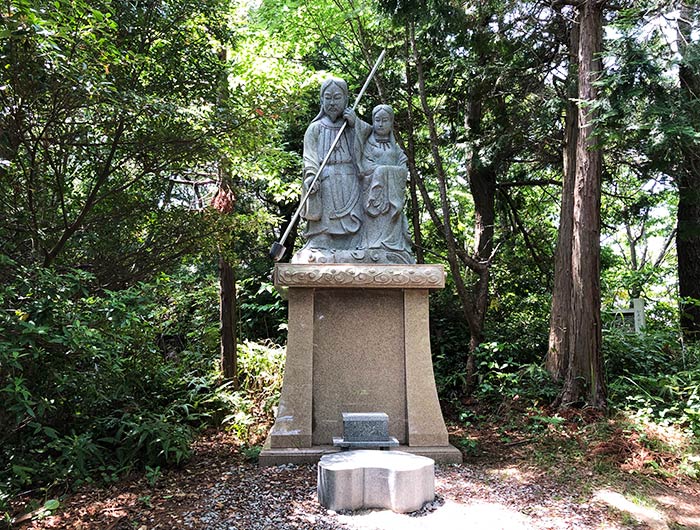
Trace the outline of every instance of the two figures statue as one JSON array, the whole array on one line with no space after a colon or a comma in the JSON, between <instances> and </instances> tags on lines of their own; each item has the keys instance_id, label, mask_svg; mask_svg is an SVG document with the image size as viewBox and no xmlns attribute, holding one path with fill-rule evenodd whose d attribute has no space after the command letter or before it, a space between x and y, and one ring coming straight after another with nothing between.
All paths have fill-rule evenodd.
<instances>
[{"instance_id":1,"label":"two figures statue","mask_svg":"<svg viewBox=\"0 0 700 530\"><path fill-rule=\"evenodd\" d=\"M407 175L406 156L396 142L393 132L394 111L389 105L378 105L373 109L371 126L355 116L354 110L348 108L348 87L343 79L331 78L323 83L320 93L321 110L308 127L304 139L304 173L303 192L308 198L301 211L301 215L307 222L303 235L307 243L292 257L292 263L416 263L412 253L407 221L403 211ZM312 182L338 134L341 136L317 179Z\"/></svg>"}]
</instances>

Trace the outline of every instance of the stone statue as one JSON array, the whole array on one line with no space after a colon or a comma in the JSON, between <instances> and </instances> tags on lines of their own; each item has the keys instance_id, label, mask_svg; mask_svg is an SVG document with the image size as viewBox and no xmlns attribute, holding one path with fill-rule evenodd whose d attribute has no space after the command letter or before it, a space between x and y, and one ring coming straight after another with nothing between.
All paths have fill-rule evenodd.
<instances>
[{"instance_id":1,"label":"stone statue","mask_svg":"<svg viewBox=\"0 0 700 530\"><path fill-rule=\"evenodd\" d=\"M348 108L348 85L341 79L331 78L324 82L320 90L321 110L308 127L304 139L304 169L303 192L310 194L300 213L307 223L303 233L306 243L292 258L292 263L415 263L410 247L407 222L403 210L407 171L405 155L396 143L393 133L394 112L389 105L379 105L374 109L372 126L356 118L354 111ZM341 136L316 182L310 186L339 131Z\"/></svg>"},{"instance_id":2,"label":"stone statue","mask_svg":"<svg viewBox=\"0 0 700 530\"><path fill-rule=\"evenodd\" d=\"M360 176L363 180L363 203L365 216L362 231L363 238L360 246L368 252L368 261L383 262L414 263L408 231L408 224L403 210L405 202L405 191L407 175L406 156L402 149L396 143L393 132L394 110L388 105L377 105L372 112L373 125L370 134L362 143L362 155L358 161Z\"/></svg>"},{"instance_id":3,"label":"stone statue","mask_svg":"<svg viewBox=\"0 0 700 530\"><path fill-rule=\"evenodd\" d=\"M303 234L307 241L305 248L324 250L354 249L358 244L363 215L360 200L361 191L357 171L354 136L352 127L347 127L343 131L342 136L331 155L322 173L310 191L309 197L301 215L307 222L307 227ZM331 144L340 131L345 118L353 125L355 113L346 108L348 103L348 91L346 83L340 79L331 78L325 81L321 88L321 110L308 127L304 139L304 178L303 191L306 192Z\"/></svg>"}]
</instances>

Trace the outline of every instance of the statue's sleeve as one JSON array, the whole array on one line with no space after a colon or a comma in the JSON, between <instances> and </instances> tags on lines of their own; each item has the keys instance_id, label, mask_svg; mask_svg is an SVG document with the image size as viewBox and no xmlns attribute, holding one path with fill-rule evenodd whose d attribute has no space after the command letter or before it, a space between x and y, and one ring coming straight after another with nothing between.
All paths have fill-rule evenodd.
<instances>
[{"instance_id":1,"label":"statue's sleeve","mask_svg":"<svg viewBox=\"0 0 700 530\"><path fill-rule=\"evenodd\" d=\"M319 124L316 122L312 122L307 129L304 138L303 151L304 169L303 171L305 179L308 174L316 174L320 165L319 150Z\"/></svg>"},{"instance_id":2,"label":"statue's sleeve","mask_svg":"<svg viewBox=\"0 0 700 530\"><path fill-rule=\"evenodd\" d=\"M320 165L320 160L318 155L319 149L319 144L318 123L312 122L307 129L304 138L303 156L304 164L302 187L302 192L304 196L308 192L307 179L316 174ZM302 208L301 214L302 218L312 221L317 221L321 219L322 200L318 189L309 195L306 202Z\"/></svg>"},{"instance_id":3,"label":"statue's sleeve","mask_svg":"<svg viewBox=\"0 0 700 530\"><path fill-rule=\"evenodd\" d=\"M404 151L400 148L394 139L392 139L395 152L394 158L396 166L386 167L387 173L387 179L389 183L389 201L394 207L395 215L400 215L403 209L405 201L405 190L408 177L407 158Z\"/></svg>"},{"instance_id":4,"label":"statue's sleeve","mask_svg":"<svg viewBox=\"0 0 700 530\"><path fill-rule=\"evenodd\" d=\"M372 126L357 117L355 125L355 159L357 162L357 166L361 175L364 175L371 172L370 166L373 166L367 158L364 151L365 146L372 132Z\"/></svg>"},{"instance_id":5,"label":"statue's sleeve","mask_svg":"<svg viewBox=\"0 0 700 530\"><path fill-rule=\"evenodd\" d=\"M372 126L366 122L358 118L357 117L355 124L355 134L357 139L363 144L368 138L372 131Z\"/></svg>"}]
</instances>

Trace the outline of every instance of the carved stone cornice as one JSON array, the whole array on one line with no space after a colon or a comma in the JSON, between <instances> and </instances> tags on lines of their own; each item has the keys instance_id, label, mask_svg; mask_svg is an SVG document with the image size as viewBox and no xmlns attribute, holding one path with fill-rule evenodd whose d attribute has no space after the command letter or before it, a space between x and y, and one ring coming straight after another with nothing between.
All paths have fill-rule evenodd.
<instances>
[{"instance_id":1,"label":"carved stone cornice","mask_svg":"<svg viewBox=\"0 0 700 530\"><path fill-rule=\"evenodd\" d=\"M389 288L412 289L439 289L445 286L445 274L443 265L420 265L416 264L398 265L314 264L301 264L279 263L275 265L274 282L277 287L303 288Z\"/></svg>"}]
</instances>

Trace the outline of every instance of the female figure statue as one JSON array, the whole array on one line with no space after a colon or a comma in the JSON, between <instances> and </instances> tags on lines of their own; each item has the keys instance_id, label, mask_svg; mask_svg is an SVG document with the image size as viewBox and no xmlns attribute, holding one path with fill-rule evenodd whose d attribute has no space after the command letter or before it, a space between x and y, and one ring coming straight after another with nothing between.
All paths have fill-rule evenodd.
<instances>
[{"instance_id":1,"label":"female figure statue","mask_svg":"<svg viewBox=\"0 0 700 530\"><path fill-rule=\"evenodd\" d=\"M394 111L389 105L379 105L374 108L372 115L373 124L367 136L365 124L358 120L357 134L364 137L359 165L360 175L363 179L363 203L365 214L361 247L365 249L368 255L367 261L398 263L416 263L412 253L407 221L403 210L405 202L405 189L407 176L406 155L397 144L393 133Z\"/></svg>"}]
</instances>

